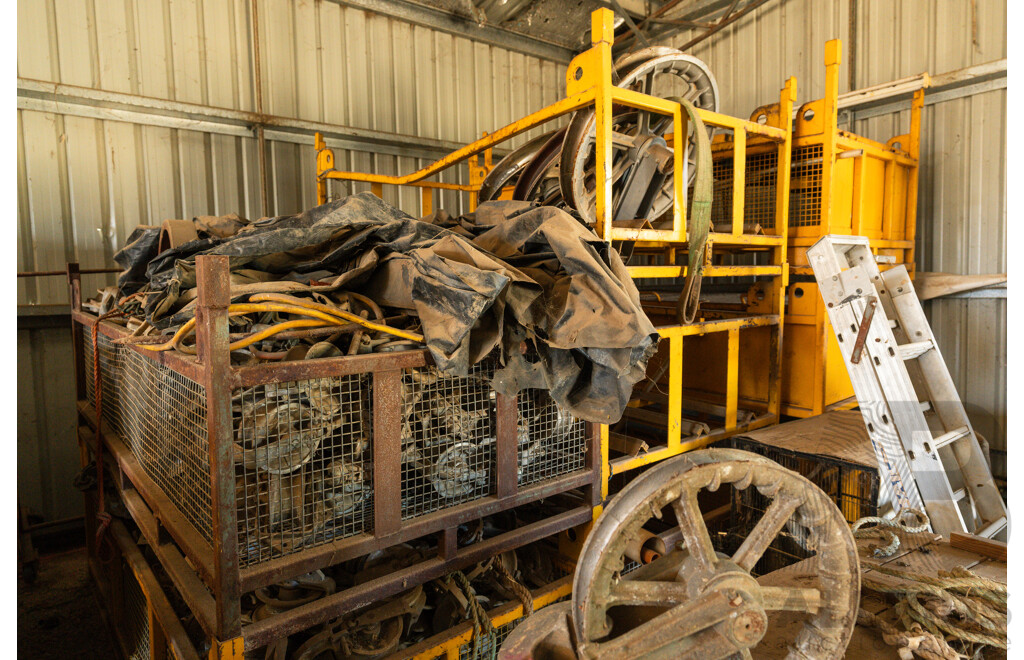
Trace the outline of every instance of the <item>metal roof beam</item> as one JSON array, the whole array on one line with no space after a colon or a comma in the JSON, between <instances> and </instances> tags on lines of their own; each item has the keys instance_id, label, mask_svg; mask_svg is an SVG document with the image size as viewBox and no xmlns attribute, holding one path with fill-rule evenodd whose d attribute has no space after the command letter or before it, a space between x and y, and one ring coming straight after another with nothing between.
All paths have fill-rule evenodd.
<instances>
[{"instance_id":1,"label":"metal roof beam","mask_svg":"<svg viewBox=\"0 0 1024 660\"><path fill-rule=\"evenodd\" d=\"M569 62L575 54L572 49L525 34L497 26L481 25L473 21L442 10L406 0L328 0L336 4L365 10L414 24L463 37L509 50L565 64Z\"/></svg>"}]
</instances>

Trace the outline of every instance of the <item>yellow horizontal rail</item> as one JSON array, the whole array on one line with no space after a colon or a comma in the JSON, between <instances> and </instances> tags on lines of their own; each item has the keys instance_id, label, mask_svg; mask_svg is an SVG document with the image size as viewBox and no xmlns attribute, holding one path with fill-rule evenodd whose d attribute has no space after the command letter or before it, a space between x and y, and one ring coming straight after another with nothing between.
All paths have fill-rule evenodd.
<instances>
[{"instance_id":1,"label":"yellow horizontal rail","mask_svg":"<svg viewBox=\"0 0 1024 660\"><path fill-rule=\"evenodd\" d=\"M579 109L594 102L595 89L588 89L543 108L453 152L417 171L406 175L385 175L334 170L322 173L320 177L327 178L397 185L410 185L442 171L470 157L477 155L494 146L542 124Z\"/></svg>"},{"instance_id":2,"label":"yellow horizontal rail","mask_svg":"<svg viewBox=\"0 0 1024 660\"><path fill-rule=\"evenodd\" d=\"M744 276L773 276L782 274L782 265L749 266L712 265L704 268L703 277ZM686 276L687 267L679 265L655 265L651 266L631 266L626 268L633 279L648 278L677 278Z\"/></svg>"},{"instance_id":3,"label":"yellow horizontal rail","mask_svg":"<svg viewBox=\"0 0 1024 660\"><path fill-rule=\"evenodd\" d=\"M662 339L668 339L675 337L680 337L700 335L737 329L744 329L779 325L780 316L774 315L768 315L745 317L740 318L700 322L687 325L663 326L656 328Z\"/></svg>"}]
</instances>

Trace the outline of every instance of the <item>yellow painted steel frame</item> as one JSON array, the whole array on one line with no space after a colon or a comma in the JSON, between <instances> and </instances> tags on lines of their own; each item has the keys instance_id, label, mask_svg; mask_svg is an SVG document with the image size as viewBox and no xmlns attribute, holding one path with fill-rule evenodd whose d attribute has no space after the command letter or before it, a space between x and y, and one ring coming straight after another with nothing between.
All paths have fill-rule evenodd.
<instances>
[{"instance_id":1,"label":"yellow painted steel frame","mask_svg":"<svg viewBox=\"0 0 1024 660\"><path fill-rule=\"evenodd\" d=\"M733 319L707 320L687 325L666 325L656 328L670 349L667 444L644 455L609 460L609 427L601 426L602 501L607 500L610 477L704 446L727 435L777 423L781 412L780 379L785 288L788 280L787 255L790 162L793 106L796 98L796 79L789 77L781 91L779 104L773 119L763 124L701 109L696 110L704 124L732 132L736 146L734 176L740 184L735 188L730 231L709 233L703 277L747 276L754 275L771 277L771 313ZM678 103L615 86L612 81L613 12L600 8L592 13L592 48L573 58L566 72L566 98L522 118L410 174L395 176L335 170L333 150L328 149L319 133L316 137L318 203L327 202L327 181L332 179L370 183L372 192L380 196L384 185L423 187L424 213L431 211L430 192L436 188L469 192L471 209L475 206L475 194L490 165L488 156L481 167L476 158L501 143L552 120L588 106L595 107L595 157L598 175L595 232L606 241L635 241L639 250L659 250L670 256L670 264L685 250L687 241L684 154L689 121ZM612 220L612 114L615 104L670 116L673 120L672 141L674 153L674 199L671 228L661 229L616 226ZM682 364L684 338L718 332L727 333L729 349L725 368L728 382L723 428L703 437L682 438L683 383ZM747 138L775 144L779 154L776 199L777 234L757 235L743 233L745 199L743 193ZM766 413L750 422L737 424L739 342L742 329L771 328L770 354L764 362L772 384ZM713 265L711 255L719 248L766 251L771 254L771 264L754 266ZM687 267L679 265L629 266L631 278L677 278L685 275ZM427 181L431 177L469 158L471 184L465 185ZM433 656L450 655L460 642L452 642L432 650ZM588 529L582 529L572 547L578 548ZM594 520L602 513L602 505L594 507Z\"/></svg>"},{"instance_id":2,"label":"yellow painted steel frame","mask_svg":"<svg viewBox=\"0 0 1024 660\"><path fill-rule=\"evenodd\" d=\"M800 107L794 128L794 148L822 144L822 166L820 225L792 228L790 241L792 274L812 275L805 254L806 249L824 235L834 233L868 236L873 252L896 260L882 269L903 263L912 274L914 269L921 116L925 92L923 88L915 91L910 102L910 133L893 137L884 144L838 129L838 93L841 58L841 40L827 42L825 51L826 91L824 98ZM832 409L849 408L856 404L846 367L843 363L816 286L812 281L792 284L789 291L788 332L796 338L783 361L784 399L783 414L800 417L814 416ZM869 206L876 214L881 206L881 224L866 223ZM885 169L878 174L878 163Z\"/></svg>"}]
</instances>

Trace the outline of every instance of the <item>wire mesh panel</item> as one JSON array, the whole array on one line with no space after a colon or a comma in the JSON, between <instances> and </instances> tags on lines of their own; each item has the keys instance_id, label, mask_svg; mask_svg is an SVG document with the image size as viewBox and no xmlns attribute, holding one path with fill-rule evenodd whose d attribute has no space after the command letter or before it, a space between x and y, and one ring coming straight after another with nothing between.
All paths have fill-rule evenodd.
<instances>
[{"instance_id":1,"label":"wire mesh panel","mask_svg":"<svg viewBox=\"0 0 1024 660\"><path fill-rule=\"evenodd\" d=\"M209 447L207 439L206 398L204 388L199 384L131 349L121 348L117 382L118 418L111 423L139 461L145 472L163 491L207 541L212 540ZM109 405L104 391L104 410Z\"/></svg>"},{"instance_id":2,"label":"wire mesh panel","mask_svg":"<svg viewBox=\"0 0 1024 660\"><path fill-rule=\"evenodd\" d=\"M518 482L522 486L536 483L550 478L567 474L584 468L586 463L587 444L586 423L574 417L557 405L546 390L528 389L518 394Z\"/></svg>"},{"instance_id":3,"label":"wire mesh panel","mask_svg":"<svg viewBox=\"0 0 1024 660\"><path fill-rule=\"evenodd\" d=\"M880 482L877 470L858 464L827 456L796 452L737 437L730 440L729 444L735 448L760 454L805 477L825 492L836 504L847 521L852 523L865 516L877 516L879 512L878 501ZM732 554L761 519L771 501L755 488L749 488L739 491L733 491L728 528L712 536L717 549ZM780 533L752 571L757 575L763 575L814 555L813 548L809 547L806 529L790 522Z\"/></svg>"},{"instance_id":4,"label":"wire mesh panel","mask_svg":"<svg viewBox=\"0 0 1024 660\"><path fill-rule=\"evenodd\" d=\"M370 530L372 526L372 407L369 374L353 375L255 386L234 392L232 404L236 451L236 488L240 566L246 566Z\"/></svg>"},{"instance_id":5,"label":"wire mesh panel","mask_svg":"<svg viewBox=\"0 0 1024 660\"><path fill-rule=\"evenodd\" d=\"M128 660L147 660L151 657L148 606L145 596L136 578L126 562L121 563L124 605L122 625L123 637Z\"/></svg>"},{"instance_id":6,"label":"wire mesh panel","mask_svg":"<svg viewBox=\"0 0 1024 660\"><path fill-rule=\"evenodd\" d=\"M113 343L111 339L100 332L97 337L99 364L102 392L102 412L105 422L113 427L114 421L119 418L120 413L118 379L120 372L120 354L123 348ZM84 328L82 335L82 349L86 389L86 398L92 409L96 406L93 340L88 328Z\"/></svg>"},{"instance_id":7,"label":"wire mesh panel","mask_svg":"<svg viewBox=\"0 0 1024 660\"><path fill-rule=\"evenodd\" d=\"M494 364L489 358L472 367L467 377L455 377L444 374L434 367L406 370L402 378L402 518L407 519L490 495L494 492L495 480L494 468L496 415L495 394L490 385Z\"/></svg>"},{"instance_id":8,"label":"wire mesh panel","mask_svg":"<svg viewBox=\"0 0 1024 660\"><path fill-rule=\"evenodd\" d=\"M487 637L481 636L478 643L477 658L488 658L495 657L502 644L519 623L523 621L523 618L519 618L499 626L495 627L493 637ZM459 647L459 656L460 660L470 660L474 658L473 651L473 644L471 640L470 642L463 644Z\"/></svg>"},{"instance_id":9,"label":"wire mesh panel","mask_svg":"<svg viewBox=\"0 0 1024 660\"><path fill-rule=\"evenodd\" d=\"M816 226L820 225L822 182L823 145L818 144L801 147L794 147L792 151L791 184L789 211L789 227Z\"/></svg>"},{"instance_id":10,"label":"wire mesh panel","mask_svg":"<svg viewBox=\"0 0 1024 660\"><path fill-rule=\"evenodd\" d=\"M773 149L763 153L747 153L744 178L744 233L754 233L760 230L770 230L775 228L777 167L778 157L777 150ZM713 160L713 182L712 223L716 231L731 231L732 223L733 173L734 161L731 155Z\"/></svg>"}]
</instances>

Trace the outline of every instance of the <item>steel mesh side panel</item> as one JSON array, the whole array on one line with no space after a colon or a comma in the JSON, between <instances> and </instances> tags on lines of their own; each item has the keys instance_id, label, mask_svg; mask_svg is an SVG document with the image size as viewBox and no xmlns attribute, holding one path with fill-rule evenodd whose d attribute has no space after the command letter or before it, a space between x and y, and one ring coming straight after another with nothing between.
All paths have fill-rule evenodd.
<instances>
[{"instance_id":1,"label":"steel mesh side panel","mask_svg":"<svg viewBox=\"0 0 1024 660\"><path fill-rule=\"evenodd\" d=\"M776 150L763 153L747 153L744 177L744 232L753 232L758 225L761 229L775 229L777 167L778 155ZM733 182L734 159L730 156L714 159L712 170L713 180L712 223L718 232L730 232L732 225Z\"/></svg>"},{"instance_id":2,"label":"steel mesh side panel","mask_svg":"<svg viewBox=\"0 0 1024 660\"><path fill-rule=\"evenodd\" d=\"M823 146L819 144L793 148L792 153L789 216L789 227L820 226L820 213L821 209Z\"/></svg>"},{"instance_id":3,"label":"steel mesh side panel","mask_svg":"<svg viewBox=\"0 0 1024 660\"><path fill-rule=\"evenodd\" d=\"M208 443L205 389L197 383L131 349L122 347L118 383L118 403L120 413L114 427L128 445L148 475L208 542L212 540L209 447ZM105 395L103 408L108 406Z\"/></svg>"},{"instance_id":4,"label":"steel mesh side panel","mask_svg":"<svg viewBox=\"0 0 1024 660\"><path fill-rule=\"evenodd\" d=\"M877 471L841 460L795 453L735 437L731 444L736 448L760 454L805 477L825 492L841 511L848 522L853 522L862 517L878 515L878 501L879 478ZM735 551L762 517L771 501L753 488L733 492L730 520L728 529L712 535L717 549L730 554ZM807 532L803 527L789 522L752 570L755 575L762 575L795 563L814 554L807 542Z\"/></svg>"},{"instance_id":5,"label":"steel mesh side panel","mask_svg":"<svg viewBox=\"0 0 1024 660\"><path fill-rule=\"evenodd\" d=\"M129 566L122 562L122 568L124 596L124 607L122 623L123 627L123 637L128 655L128 660L148 660L151 656L148 608L145 596L141 588Z\"/></svg>"},{"instance_id":6,"label":"steel mesh side panel","mask_svg":"<svg viewBox=\"0 0 1024 660\"><path fill-rule=\"evenodd\" d=\"M372 530L372 405L369 373L258 386L236 391L232 401L236 451L236 492L240 566L245 566L290 554L299 550Z\"/></svg>"},{"instance_id":7,"label":"steel mesh side panel","mask_svg":"<svg viewBox=\"0 0 1024 660\"><path fill-rule=\"evenodd\" d=\"M405 370L402 379L402 519L409 519L493 494L495 487L494 461L496 408L494 391L489 387L494 368L492 360L484 360L471 368L467 377L448 376L433 367Z\"/></svg>"},{"instance_id":8,"label":"steel mesh side panel","mask_svg":"<svg viewBox=\"0 0 1024 660\"><path fill-rule=\"evenodd\" d=\"M546 390L530 389L518 393L518 482L520 486L533 484L585 468L587 448L586 422L574 417L557 405Z\"/></svg>"},{"instance_id":9,"label":"steel mesh side panel","mask_svg":"<svg viewBox=\"0 0 1024 660\"><path fill-rule=\"evenodd\" d=\"M105 422L113 428L119 428L117 423L120 417L119 382L121 355L124 348L114 344L110 338L100 333L97 338L102 395L102 413ZM93 344L90 329L83 326L82 341L83 345L82 349L87 400L91 410L95 410L95 380Z\"/></svg>"},{"instance_id":10,"label":"steel mesh side panel","mask_svg":"<svg viewBox=\"0 0 1024 660\"><path fill-rule=\"evenodd\" d=\"M495 657L501 645L514 629L523 619L521 618L509 622L495 628L493 639L484 637L480 639L478 650L478 657L483 658ZM460 645L459 650L459 656L460 660L469 660L473 658L473 647L472 640L468 643Z\"/></svg>"}]
</instances>

